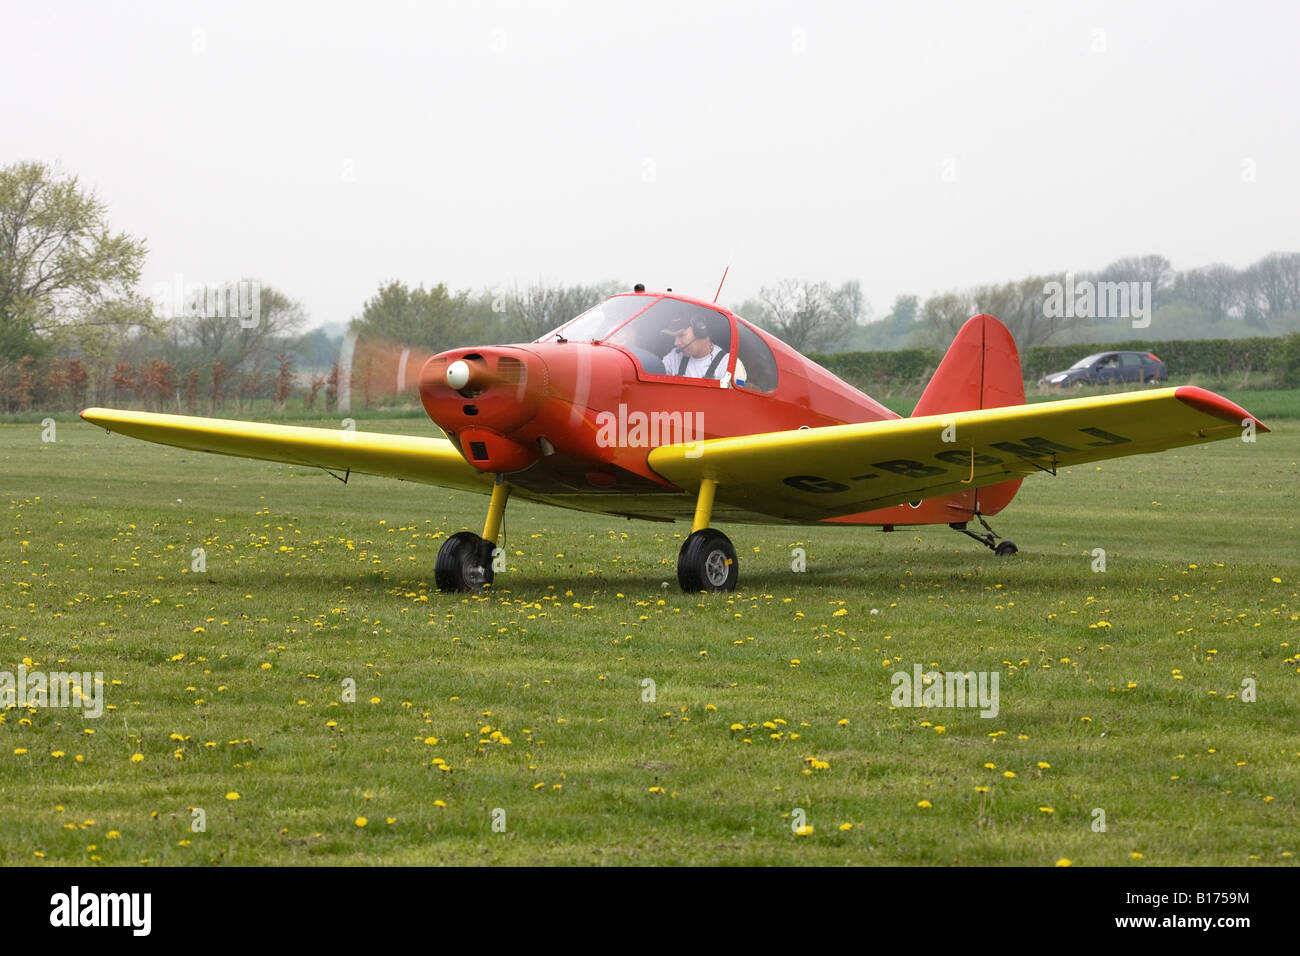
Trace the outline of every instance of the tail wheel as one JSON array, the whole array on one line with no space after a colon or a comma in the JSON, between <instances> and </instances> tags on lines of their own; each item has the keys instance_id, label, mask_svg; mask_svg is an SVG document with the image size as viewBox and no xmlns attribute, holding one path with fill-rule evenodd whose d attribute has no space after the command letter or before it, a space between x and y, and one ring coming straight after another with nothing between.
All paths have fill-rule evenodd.
<instances>
[{"instance_id":1,"label":"tail wheel","mask_svg":"<svg viewBox=\"0 0 1300 956\"><path fill-rule=\"evenodd\" d=\"M473 532L463 531L450 536L440 548L436 559L435 580L437 588L444 592L462 592L478 590L492 583L494 576L492 561L493 544Z\"/></svg>"},{"instance_id":2,"label":"tail wheel","mask_svg":"<svg viewBox=\"0 0 1300 956\"><path fill-rule=\"evenodd\" d=\"M683 544L679 553L678 566L679 583L683 591L690 593L702 591L718 592L734 590L738 579L738 559L733 545L725 535L714 529L704 529L692 533Z\"/></svg>"}]
</instances>

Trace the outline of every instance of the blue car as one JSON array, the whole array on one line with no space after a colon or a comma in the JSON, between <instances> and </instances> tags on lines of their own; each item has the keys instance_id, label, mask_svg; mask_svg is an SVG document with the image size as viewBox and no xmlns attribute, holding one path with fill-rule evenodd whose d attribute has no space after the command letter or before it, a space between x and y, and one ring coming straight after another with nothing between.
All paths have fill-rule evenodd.
<instances>
[{"instance_id":1,"label":"blue car","mask_svg":"<svg viewBox=\"0 0 1300 956\"><path fill-rule=\"evenodd\" d=\"M1116 382L1130 382L1141 383L1167 381L1167 374L1164 363L1154 354L1134 351L1113 351L1093 354L1080 360L1066 370L1045 375L1037 382L1041 386L1081 386L1085 384L1102 384Z\"/></svg>"}]
</instances>

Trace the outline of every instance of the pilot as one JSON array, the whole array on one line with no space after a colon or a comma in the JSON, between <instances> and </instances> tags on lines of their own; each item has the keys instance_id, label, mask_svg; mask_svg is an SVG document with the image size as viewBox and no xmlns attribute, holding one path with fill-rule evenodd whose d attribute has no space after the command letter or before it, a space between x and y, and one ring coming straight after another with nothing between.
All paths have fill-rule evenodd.
<instances>
[{"instance_id":1,"label":"pilot","mask_svg":"<svg viewBox=\"0 0 1300 956\"><path fill-rule=\"evenodd\" d=\"M667 374L689 377L722 379L726 372L727 352L712 342L707 322L703 317L688 318L683 317L661 331L674 337L674 348L665 355L663 361Z\"/></svg>"}]
</instances>

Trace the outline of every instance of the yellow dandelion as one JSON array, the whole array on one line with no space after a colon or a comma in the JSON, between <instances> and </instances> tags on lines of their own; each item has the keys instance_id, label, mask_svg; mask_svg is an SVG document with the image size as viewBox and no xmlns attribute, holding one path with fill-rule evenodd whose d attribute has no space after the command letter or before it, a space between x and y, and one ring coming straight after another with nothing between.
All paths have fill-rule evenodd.
<instances>
[{"instance_id":1,"label":"yellow dandelion","mask_svg":"<svg viewBox=\"0 0 1300 956\"><path fill-rule=\"evenodd\" d=\"M129 758L131 762L136 763L142 762L144 759L143 754L138 752L133 754Z\"/></svg>"},{"instance_id":2,"label":"yellow dandelion","mask_svg":"<svg viewBox=\"0 0 1300 956\"><path fill-rule=\"evenodd\" d=\"M1071 865L1071 861L1066 858L1061 858L1056 861L1055 866L1060 867L1068 867Z\"/></svg>"},{"instance_id":3,"label":"yellow dandelion","mask_svg":"<svg viewBox=\"0 0 1300 956\"><path fill-rule=\"evenodd\" d=\"M357 816L354 821L355 825L359 828L363 828L367 826L368 822L367 818L363 816Z\"/></svg>"},{"instance_id":4,"label":"yellow dandelion","mask_svg":"<svg viewBox=\"0 0 1300 956\"><path fill-rule=\"evenodd\" d=\"M931 801L926 800L920 800L916 805L918 808L927 809L932 807Z\"/></svg>"},{"instance_id":5,"label":"yellow dandelion","mask_svg":"<svg viewBox=\"0 0 1300 956\"><path fill-rule=\"evenodd\" d=\"M230 791L224 797L229 801L234 801L239 800L241 796L238 792L234 791Z\"/></svg>"}]
</instances>

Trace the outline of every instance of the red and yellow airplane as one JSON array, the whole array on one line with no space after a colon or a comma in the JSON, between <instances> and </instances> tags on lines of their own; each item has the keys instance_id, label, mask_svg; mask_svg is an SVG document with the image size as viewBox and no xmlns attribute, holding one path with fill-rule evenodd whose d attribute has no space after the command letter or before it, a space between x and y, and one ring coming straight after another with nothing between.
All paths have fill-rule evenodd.
<instances>
[{"instance_id":1,"label":"red and yellow airplane","mask_svg":"<svg viewBox=\"0 0 1300 956\"><path fill-rule=\"evenodd\" d=\"M1026 476L1084 463L1269 431L1257 418L1219 395L1190 385L1026 405L1018 352L1009 331L991 315L976 315L962 327L909 418L902 418L772 336L714 303L638 288L607 300L531 344L455 349L427 358L417 375L424 410L448 437L416 437L92 408L81 417L112 432L183 448L315 467L335 472L388 476L491 495L482 536L463 530L446 539L436 558L436 585L444 591L473 590L493 582L496 543L508 497L608 515L692 525L678 556L678 580L686 592L734 590L739 570L735 548L715 524L868 525L889 531L900 525L947 524L1003 555L1017 552L983 521L1008 506ZM985 533L966 527L978 519Z\"/></svg>"}]
</instances>

